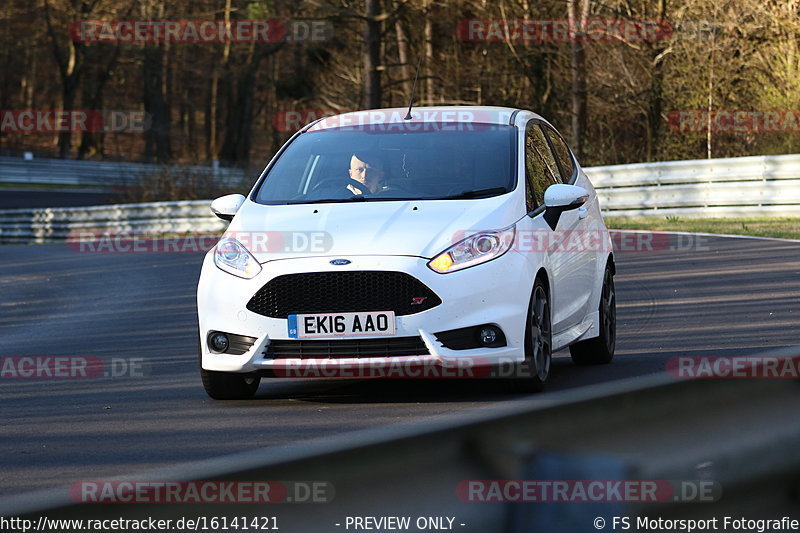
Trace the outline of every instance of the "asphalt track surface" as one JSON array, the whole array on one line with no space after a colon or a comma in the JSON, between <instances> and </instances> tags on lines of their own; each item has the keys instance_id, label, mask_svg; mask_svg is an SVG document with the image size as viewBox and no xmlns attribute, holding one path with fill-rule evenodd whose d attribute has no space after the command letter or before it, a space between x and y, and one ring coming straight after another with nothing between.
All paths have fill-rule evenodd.
<instances>
[{"instance_id":1,"label":"asphalt track surface","mask_svg":"<svg viewBox=\"0 0 800 533\"><path fill-rule=\"evenodd\" d=\"M195 253L149 254L79 253L65 245L0 246L0 356L91 356L105 360L143 360L146 376L99 377L91 379L0 378L0 496L67 484L73 481L115 476L262 447L302 447L305 443L365 428L442 418L467 409L488 409L526 398L497 384L472 381L264 380L254 401L216 402L205 396L198 375L195 350L196 312L194 298L202 255ZM602 381L648 375L663 370L669 357L684 355L742 355L798 344L800 313L800 242L700 236L673 235L661 238L656 250L617 254L618 334L617 356L612 364L599 367L576 367L562 351L554 361L549 390L567 390Z\"/></svg>"}]
</instances>

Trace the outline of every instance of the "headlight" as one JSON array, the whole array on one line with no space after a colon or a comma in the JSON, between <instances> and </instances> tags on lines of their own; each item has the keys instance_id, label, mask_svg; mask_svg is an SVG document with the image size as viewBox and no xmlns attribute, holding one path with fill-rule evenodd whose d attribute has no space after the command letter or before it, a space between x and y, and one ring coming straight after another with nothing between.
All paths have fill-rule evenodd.
<instances>
[{"instance_id":1,"label":"headlight","mask_svg":"<svg viewBox=\"0 0 800 533\"><path fill-rule=\"evenodd\" d=\"M217 243L214 254L214 261L217 267L224 271L236 276L248 279L252 278L258 274L261 270L261 266L249 251L238 241L230 237L223 236Z\"/></svg>"},{"instance_id":2,"label":"headlight","mask_svg":"<svg viewBox=\"0 0 800 533\"><path fill-rule=\"evenodd\" d=\"M438 273L448 273L484 263L501 256L512 246L515 236L515 225L501 230L479 232L455 244L429 261L427 266Z\"/></svg>"}]
</instances>

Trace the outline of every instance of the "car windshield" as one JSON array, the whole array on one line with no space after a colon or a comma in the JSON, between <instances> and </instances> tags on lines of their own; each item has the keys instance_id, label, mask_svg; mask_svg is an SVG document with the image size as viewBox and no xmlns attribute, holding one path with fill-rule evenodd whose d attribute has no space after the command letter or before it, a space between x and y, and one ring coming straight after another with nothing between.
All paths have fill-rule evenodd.
<instances>
[{"instance_id":1,"label":"car windshield","mask_svg":"<svg viewBox=\"0 0 800 533\"><path fill-rule=\"evenodd\" d=\"M511 191L516 183L514 126L473 123L417 123L359 127L341 127L303 133L292 142L274 164L258 188L254 200L263 204L279 204L430 199L473 199L491 197Z\"/></svg>"}]
</instances>

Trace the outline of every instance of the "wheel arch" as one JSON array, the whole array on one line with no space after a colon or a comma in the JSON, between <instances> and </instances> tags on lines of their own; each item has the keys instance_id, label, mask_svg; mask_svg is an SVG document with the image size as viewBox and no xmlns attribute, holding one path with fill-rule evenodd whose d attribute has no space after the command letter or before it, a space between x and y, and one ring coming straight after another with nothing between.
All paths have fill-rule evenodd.
<instances>
[{"instance_id":1,"label":"wheel arch","mask_svg":"<svg viewBox=\"0 0 800 533\"><path fill-rule=\"evenodd\" d=\"M534 286L538 279L542 279L545 285L547 293L548 299L552 299L552 295L553 289L551 285L550 277L545 267L540 267L536 274L534 278ZM533 293L533 285L530 292Z\"/></svg>"},{"instance_id":2,"label":"wheel arch","mask_svg":"<svg viewBox=\"0 0 800 533\"><path fill-rule=\"evenodd\" d=\"M610 268L612 276L616 274L616 268L613 251L609 253L607 258L606 265Z\"/></svg>"}]
</instances>

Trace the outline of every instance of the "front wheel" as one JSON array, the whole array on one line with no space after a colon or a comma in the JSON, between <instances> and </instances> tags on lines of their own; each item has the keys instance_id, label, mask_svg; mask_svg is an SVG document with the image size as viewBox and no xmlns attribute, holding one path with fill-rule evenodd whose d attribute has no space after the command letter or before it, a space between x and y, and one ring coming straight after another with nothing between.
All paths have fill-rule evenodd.
<instances>
[{"instance_id":1,"label":"front wheel","mask_svg":"<svg viewBox=\"0 0 800 533\"><path fill-rule=\"evenodd\" d=\"M574 363L580 365L593 365L610 363L614 357L616 337L616 298L613 275L609 264L605 270L602 292L599 307L600 335L574 344L570 346L571 357Z\"/></svg>"},{"instance_id":2,"label":"front wheel","mask_svg":"<svg viewBox=\"0 0 800 533\"><path fill-rule=\"evenodd\" d=\"M202 366L202 350L198 338L198 355L201 377L204 388L207 394L212 398L218 400L242 400L251 399L255 394L260 383L260 377L246 374L242 374L223 372L205 370Z\"/></svg>"},{"instance_id":3,"label":"front wheel","mask_svg":"<svg viewBox=\"0 0 800 533\"><path fill-rule=\"evenodd\" d=\"M205 390L210 397L217 400L242 400L251 399L255 394L260 383L260 377L244 374L210 371L201 368L201 377Z\"/></svg>"},{"instance_id":4,"label":"front wheel","mask_svg":"<svg viewBox=\"0 0 800 533\"><path fill-rule=\"evenodd\" d=\"M526 392L539 392L543 390L549 377L552 355L552 341L551 314L548 293L544 282L540 278L535 282L529 306L525 339L525 361L522 365L522 373L525 377L517 380L517 389Z\"/></svg>"}]
</instances>

